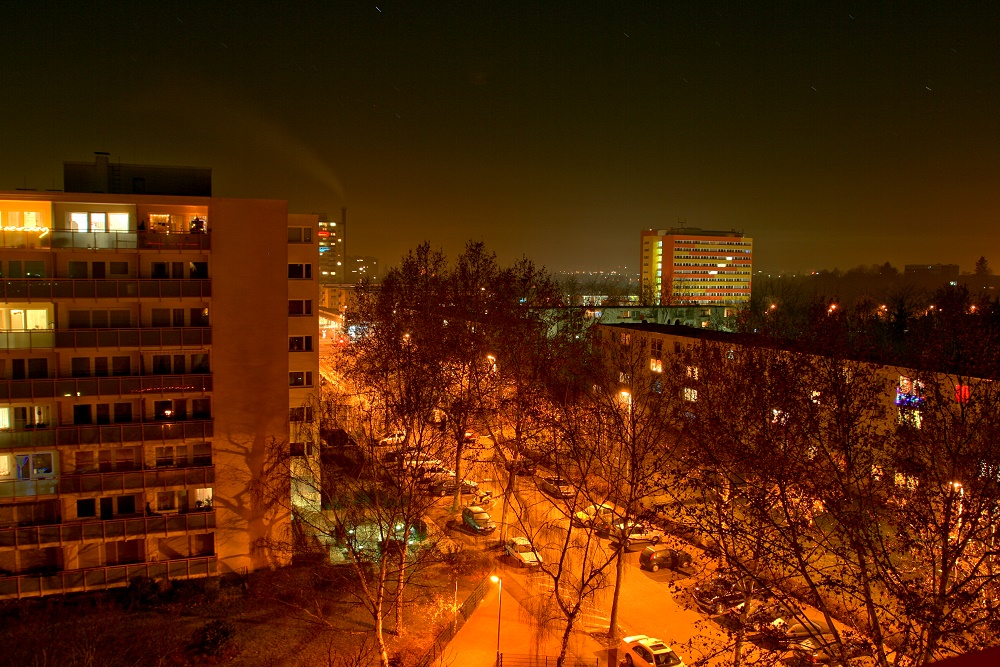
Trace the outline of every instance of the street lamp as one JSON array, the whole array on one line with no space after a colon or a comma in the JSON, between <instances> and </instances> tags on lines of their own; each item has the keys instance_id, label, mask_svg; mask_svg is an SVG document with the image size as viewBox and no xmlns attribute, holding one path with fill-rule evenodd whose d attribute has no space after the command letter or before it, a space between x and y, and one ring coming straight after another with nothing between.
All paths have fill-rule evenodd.
<instances>
[{"instance_id":1,"label":"street lamp","mask_svg":"<svg viewBox=\"0 0 1000 667\"><path fill-rule=\"evenodd\" d=\"M497 634L497 645L496 649L497 657L497 664L500 665L500 638L501 626L502 604L502 579L496 575L491 575L490 580L494 583L498 584L498 611Z\"/></svg>"}]
</instances>

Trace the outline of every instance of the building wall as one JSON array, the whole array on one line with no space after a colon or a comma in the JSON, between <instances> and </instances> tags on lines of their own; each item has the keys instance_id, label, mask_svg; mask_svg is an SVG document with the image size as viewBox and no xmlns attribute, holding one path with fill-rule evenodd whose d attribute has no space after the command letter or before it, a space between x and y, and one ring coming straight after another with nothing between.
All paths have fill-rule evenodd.
<instances>
[{"instance_id":1,"label":"building wall","mask_svg":"<svg viewBox=\"0 0 1000 667\"><path fill-rule=\"evenodd\" d=\"M277 565L285 561L265 548L270 541L281 543L287 536L288 512L265 503L250 490L259 477L268 455L268 447L284 440L287 429L288 388L287 246L287 204L283 201L212 199L210 218L213 229L213 363L215 378L215 451L218 520L217 549L221 571Z\"/></svg>"}]
</instances>

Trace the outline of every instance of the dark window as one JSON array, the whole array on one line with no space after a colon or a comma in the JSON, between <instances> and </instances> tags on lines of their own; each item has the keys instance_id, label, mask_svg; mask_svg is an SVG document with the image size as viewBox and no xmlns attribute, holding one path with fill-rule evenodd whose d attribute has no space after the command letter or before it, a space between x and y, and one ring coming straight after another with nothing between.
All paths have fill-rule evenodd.
<instances>
[{"instance_id":1,"label":"dark window","mask_svg":"<svg viewBox=\"0 0 1000 667\"><path fill-rule=\"evenodd\" d=\"M128 262L112 261L110 264L110 275L118 277L127 277L129 273Z\"/></svg>"},{"instance_id":2,"label":"dark window","mask_svg":"<svg viewBox=\"0 0 1000 667\"><path fill-rule=\"evenodd\" d=\"M73 405L73 412L74 424L81 425L91 424L93 422L92 413L92 409L90 405L78 405Z\"/></svg>"},{"instance_id":3,"label":"dark window","mask_svg":"<svg viewBox=\"0 0 1000 667\"><path fill-rule=\"evenodd\" d=\"M175 399L173 402L173 414L172 418L176 420L187 420L187 406L188 402L187 399Z\"/></svg>"},{"instance_id":4,"label":"dark window","mask_svg":"<svg viewBox=\"0 0 1000 667\"><path fill-rule=\"evenodd\" d=\"M199 466L205 466L212 465L212 460L211 443L199 443L194 445L192 454L193 456L192 465Z\"/></svg>"},{"instance_id":5,"label":"dark window","mask_svg":"<svg viewBox=\"0 0 1000 667\"><path fill-rule=\"evenodd\" d=\"M20 261L9 261L9 277L14 278L23 278L23 263Z\"/></svg>"},{"instance_id":6,"label":"dark window","mask_svg":"<svg viewBox=\"0 0 1000 667\"><path fill-rule=\"evenodd\" d=\"M170 309L162 308L152 308L152 327L170 327Z\"/></svg>"},{"instance_id":7,"label":"dark window","mask_svg":"<svg viewBox=\"0 0 1000 667\"><path fill-rule=\"evenodd\" d=\"M190 326L195 327L205 327L209 326L209 312L207 307L203 308L194 308L190 309Z\"/></svg>"},{"instance_id":8,"label":"dark window","mask_svg":"<svg viewBox=\"0 0 1000 667\"><path fill-rule=\"evenodd\" d=\"M69 328L90 328L90 312L83 310L69 310Z\"/></svg>"},{"instance_id":9,"label":"dark window","mask_svg":"<svg viewBox=\"0 0 1000 667\"><path fill-rule=\"evenodd\" d=\"M289 446L289 452L290 456L295 457L302 457L306 455L307 447L306 448L307 443L299 442L292 442Z\"/></svg>"},{"instance_id":10,"label":"dark window","mask_svg":"<svg viewBox=\"0 0 1000 667\"><path fill-rule=\"evenodd\" d=\"M74 357L71 361L71 367L72 377L89 377L91 372L91 365L89 357Z\"/></svg>"},{"instance_id":11,"label":"dark window","mask_svg":"<svg viewBox=\"0 0 1000 667\"><path fill-rule=\"evenodd\" d=\"M201 398L199 399L192 399L192 417L195 419L211 419L211 403L209 398Z\"/></svg>"},{"instance_id":12,"label":"dark window","mask_svg":"<svg viewBox=\"0 0 1000 667\"><path fill-rule=\"evenodd\" d=\"M46 277L45 263L41 261L25 261L25 277L30 278L41 278Z\"/></svg>"},{"instance_id":13,"label":"dark window","mask_svg":"<svg viewBox=\"0 0 1000 667\"><path fill-rule=\"evenodd\" d=\"M35 358L36 359L28 359L27 363L28 377L30 379L43 379L48 377L48 367L47 369L48 360Z\"/></svg>"},{"instance_id":14,"label":"dark window","mask_svg":"<svg viewBox=\"0 0 1000 667\"><path fill-rule=\"evenodd\" d=\"M11 364L12 368L12 379L17 380L21 380L26 379L26 359L13 359Z\"/></svg>"},{"instance_id":15,"label":"dark window","mask_svg":"<svg viewBox=\"0 0 1000 667\"><path fill-rule=\"evenodd\" d=\"M296 408L290 408L289 415L289 421L294 422L313 422L313 407L298 407Z\"/></svg>"},{"instance_id":16,"label":"dark window","mask_svg":"<svg viewBox=\"0 0 1000 667\"><path fill-rule=\"evenodd\" d=\"M130 356L117 356L112 358L112 368L114 376L128 376L132 374L131 371Z\"/></svg>"},{"instance_id":17,"label":"dark window","mask_svg":"<svg viewBox=\"0 0 1000 667\"><path fill-rule=\"evenodd\" d=\"M107 377L109 374L108 357L94 357L94 375L98 377Z\"/></svg>"},{"instance_id":18,"label":"dark window","mask_svg":"<svg viewBox=\"0 0 1000 667\"><path fill-rule=\"evenodd\" d=\"M106 262L93 262L91 267L92 275L92 279L106 279Z\"/></svg>"},{"instance_id":19,"label":"dark window","mask_svg":"<svg viewBox=\"0 0 1000 667\"><path fill-rule=\"evenodd\" d=\"M160 375L169 374L171 371L171 357L168 355L154 355L152 359L153 363L152 373Z\"/></svg>"},{"instance_id":20,"label":"dark window","mask_svg":"<svg viewBox=\"0 0 1000 667\"><path fill-rule=\"evenodd\" d=\"M209 354L191 354L191 372L193 373L206 374L210 372L209 358Z\"/></svg>"},{"instance_id":21,"label":"dark window","mask_svg":"<svg viewBox=\"0 0 1000 667\"><path fill-rule=\"evenodd\" d=\"M312 300L289 300L289 315L311 315L312 309L311 310Z\"/></svg>"},{"instance_id":22,"label":"dark window","mask_svg":"<svg viewBox=\"0 0 1000 667\"><path fill-rule=\"evenodd\" d=\"M174 465L173 452L173 447L167 446L155 448L156 466L159 467L170 467Z\"/></svg>"},{"instance_id":23,"label":"dark window","mask_svg":"<svg viewBox=\"0 0 1000 667\"><path fill-rule=\"evenodd\" d=\"M88 276L88 263L84 261L70 261L68 267L69 277L73 279L86 279Z\"/></svg>"},{"instance_id":24,"label":"dark window","mask_svg":"<svg viewBox=\"0 0 1000 667\"><path fill-rule=\"evenodd\" d=\"M289 372L289 387L295 387L312 386L312 372Z\"/></svg>"},{"instance_id":25,"label":"dark window","mask_svg":"<svg viewBox=\"0 0 1000 667\"><path fill-rule=\"evenodd\" d=\"M96 517L96 499L92 498L84 499L77 500L77 517L80 518Z\"/></svg>"},{"instance_id":26,"label":"dark window","mask_svg":"<svg viewBox=\"0 0 1000 667\"><path fill-rule=\"evenodd\" d=\"M289 351L296 352L305 352L312 351L312 336L293 336L289 338Z\"/></svg>"},{"instance_id":27,"label":"dark window","mask_svg":"<svg viewBox=\"0 0 1000 667\"><path fill-rule=\"evenodd\" d=\"M168 263L164 262L153 262L151 265L151 278L156 279L164 279L168 278Z\"/></svg>"},{"instance_id":28,"label":"dark window","mask_svg":"<svg viewBox=\"0 0 1000 667\"><path fill-rule=\"evenodd\" d=\"M122 496L117 499L118 508L117 509L119 515L135 514L135 496L130 495L128 496Z\"/></svg>"},{"instance_id":29,"label":"dark window","mask_svg":"<svg viewBox=\"0 0 1000 667\"><path fill-rule=\"evenodd\" d=\"M114 403L114 419L115 423L128 423L132 422L132 404L128 402Z\"/></svg>"},{"instance_id":30,"label":"dark window","mask_svg":"<svg viewBox=\"0 0 1000 667\"><path fill-rule=\"evenodd\" d=\"M185 374L185 359L184 355L173 355L173 374Z\"/></svg>"},{"instance_id":31,"label":"dark window","mask_svg":"<svg viewBox=\"0 0 1000 667\"><path fill-rule=\"evenodd\" d=\"M184 262L171 262L171 274L173 279L184 279Z\"/></svg>"},{"instance_id":32,"label":"dark window","mask_svg":"<svg viewBox=\"0 0 1000 667\"><path fill-rule=\"evenodd\" d=\"M129 328L131 325L130 310L110 310L110 323L113 328Z\"/></svg>"},{"instance_id":33,"label":"dark window","mask_svg":"<svg viewBox=\"0 0 1000 667\"><path fill-rule=\"evenodd\" d=\"M111 424L110 411L110 404L98 404L95 406L96 410L96 424Z\"/></svg>"},{"instance_id":34,"label":"dark window","mask_svg":"<svg viewBox=\"0 0 1000 667\"><path fill-rule=\"evenodd\" d=\"M108 311L91 311L91 322L93 328L108 328L109 324Z\"/></svg>"},{"instance_id":35,"label":"dark window","mask_svg":"<svg viewBox=\"0 0 1000 667\"><path fill-rule=\"evenodd\" d=\"M288 279L299 279L304 278L303 264L288 264Z\"/></svg>"},{"instance_id":36,"label":"dark window","mask_svg":"<svg viewBox=\"0 0 1000 667\"><path fill-rule=\"evenodd\" d=\"M190 279L208 279L208 262L192 262L189 264L190 272Z\"/></svg>"},{"instance_id":37,"label":"dark window","mask_svg":"<svg viewBox=\"0 0 1000 667\"><path fill-rule=\"evenodd\" d=\"M184 309L172 309L172 326L180 328L180 327L184 327Z\"/></svg>"}]
</instances>

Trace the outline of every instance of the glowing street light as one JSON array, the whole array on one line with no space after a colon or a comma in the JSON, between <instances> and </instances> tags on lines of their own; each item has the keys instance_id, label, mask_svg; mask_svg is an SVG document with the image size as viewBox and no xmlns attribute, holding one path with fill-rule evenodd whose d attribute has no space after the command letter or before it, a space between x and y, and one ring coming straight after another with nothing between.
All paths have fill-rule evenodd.
<instances>
[{"instance_id":1,"label":"glowing street light","mask_svg":"<svg viewBox=\"0 0 1000 667\"><path fill-rule=\"evenodd\" d=\"M496 647L497 659L497 664L500 665L500 640L502 609L502 579L496 575L491 575L490 580L494 583L498 584L498 610L497 633L497 643Z\"/></svg>"}]
</instances>

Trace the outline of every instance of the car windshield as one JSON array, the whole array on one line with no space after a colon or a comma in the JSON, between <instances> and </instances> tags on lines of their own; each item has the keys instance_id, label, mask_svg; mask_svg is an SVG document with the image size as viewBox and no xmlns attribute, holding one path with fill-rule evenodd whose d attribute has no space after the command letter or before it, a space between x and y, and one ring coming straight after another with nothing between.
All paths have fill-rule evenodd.
<instances>
[{"instance_id":1,"label":"car windshield","mask_svg":"<svg viewBox=\"0 0 1000 667\"><path fill-rule=\"evenodd\" d=\"M530 544L520 543L515 545L516 552L520 553L531 553L533 550Z\"/></svg>"},{"instance_id":2,"label":"car windshield","mask_svg":"<svg viewBox=\"0 0 1000 667\"><path fill-rule=\"evenodd\" d=\"M473 514L473 519L476 524L481 526L485 525L489 522L490 518L486 512Z\"/></svg>"},{"instance_id":3,"label":"car windshield","mask_svg":"<svg viewBox=\"0 0 1000 667\"><path fill-rule=\"evenodd\" d=\"M671 650L668 650L664 652L655 654L655 665L658 667L672 667L681 663L681 661L677 655Z\"/></svg>"}]
</instances>

